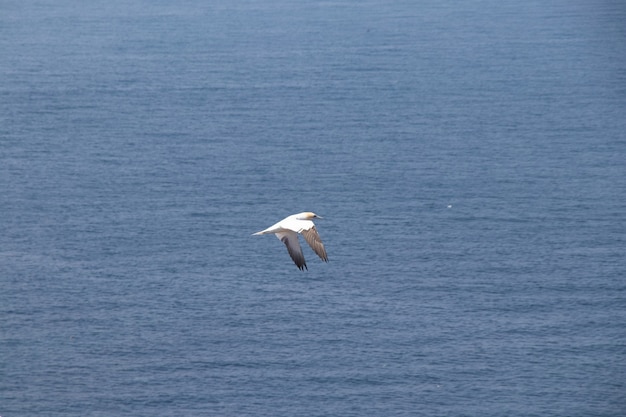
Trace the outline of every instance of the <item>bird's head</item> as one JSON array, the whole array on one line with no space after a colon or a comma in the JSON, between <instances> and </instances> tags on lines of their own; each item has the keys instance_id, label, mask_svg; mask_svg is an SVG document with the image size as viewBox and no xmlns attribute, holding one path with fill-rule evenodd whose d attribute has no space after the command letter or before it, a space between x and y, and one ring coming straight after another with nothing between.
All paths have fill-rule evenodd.
<instances>
[{"instance_id":1,"label":"bird's head","mask_svg":"<svg viewBox=\"0 0 626 417\"><path fill-rule=\"evenodd\" d=\"M323 218L319 216L312 212L304 212L299 214L298 213L297 218L300 220L306 220L321 219Z\"/></svg>"}]
</instances>

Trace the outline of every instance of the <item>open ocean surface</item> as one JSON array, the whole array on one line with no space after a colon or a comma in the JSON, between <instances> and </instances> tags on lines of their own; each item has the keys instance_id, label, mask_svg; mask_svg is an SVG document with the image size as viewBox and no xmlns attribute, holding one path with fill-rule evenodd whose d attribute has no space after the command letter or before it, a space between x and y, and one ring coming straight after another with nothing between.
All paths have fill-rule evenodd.
<instances>
[{"instance_id":1,"label":"open ocean surface","mask_svg":"<svg viewBox=\"0 0 626 417\"><path fill-rule=\"evenodd\" d=\"M0 416L624 416L626 409L626 5L620 0L330 1L41 1L5 0L0 3ZM250 236L286 216L307 209L326 218L316 223L331 260L326 265L304 246L309 271L300 272L274 236Z\"/></svg>"}]
</instances>

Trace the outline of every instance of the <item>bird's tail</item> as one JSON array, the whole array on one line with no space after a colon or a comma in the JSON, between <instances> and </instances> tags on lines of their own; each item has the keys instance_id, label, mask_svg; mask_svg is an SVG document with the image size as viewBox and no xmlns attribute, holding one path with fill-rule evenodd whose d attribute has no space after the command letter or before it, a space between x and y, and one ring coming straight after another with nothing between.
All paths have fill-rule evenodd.
<instances>
[{"instance_id":1,"label":"bird's tail","mask_svg":"<svg viewBox=\"0 0 626 417\"><path fill-rule=\"evenodd\" d=\"M251 234L254 235L261 235L265 234L265 230L263 231L258 232Z\"/></svg>"}]
</instances>

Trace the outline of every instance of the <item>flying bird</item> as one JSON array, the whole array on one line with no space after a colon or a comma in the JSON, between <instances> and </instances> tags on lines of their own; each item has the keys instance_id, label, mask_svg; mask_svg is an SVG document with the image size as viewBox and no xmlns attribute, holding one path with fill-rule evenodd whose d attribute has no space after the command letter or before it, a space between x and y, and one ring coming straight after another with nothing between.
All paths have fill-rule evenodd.
<instances>
[{"instance_id":1,"label":"flying bird","mask_svg":"<svg viewBox=\"0 0 626 417\"><path fill-rule=\"evenodd\" d=\"M305 240L314 251L324 262L328 262L328 259L325 248L312 220L313 219L323 219L312 212L303 212L289 216L272 226L253 235L273 234L286 245L289 254L296 265L301 270L308 269L298 237L298 234L302 234Z\"/></svg>"}]
</instances>

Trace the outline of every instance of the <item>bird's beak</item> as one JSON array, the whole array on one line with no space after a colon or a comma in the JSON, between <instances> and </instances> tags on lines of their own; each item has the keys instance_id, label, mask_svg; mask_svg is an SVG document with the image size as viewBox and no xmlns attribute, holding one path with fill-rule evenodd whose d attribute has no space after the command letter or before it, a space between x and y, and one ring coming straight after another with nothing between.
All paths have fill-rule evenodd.
<instances>
[{"instance_id":1,"label":"bird's beak","mask_svg":"<svg viewBox=\"0 0 626 417\"><path fill-rule=\"evenodd\" d=\"M315 217L319 219L323 219L323 217L319 216L316 215Z\"/></svg>"}]
</instances>

